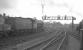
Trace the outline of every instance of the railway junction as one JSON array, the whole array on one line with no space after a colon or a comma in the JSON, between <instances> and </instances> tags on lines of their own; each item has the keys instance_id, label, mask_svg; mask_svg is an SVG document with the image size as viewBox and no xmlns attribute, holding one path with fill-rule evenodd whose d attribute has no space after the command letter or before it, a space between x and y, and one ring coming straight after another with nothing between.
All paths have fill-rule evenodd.
<instances>
[{"instance_id":1,"label":"railway junction","mask_svg":"<svg viewBox=\"0 0 83 50\"><path fill-rule=\"evenodd\" d=\"M13 38L4 40L2 40L6 42L0 42L0 46L1 46L0 49L1 50L79 50L80 48L80 41L75 38L67 33L68 32L58 31L45 31L47 32L43 32L36 34L23 37L15 38ZM2 44L3 45L1 45L1 44Z\"/></svg>"},{"instance_id":2,"label":"railway junction","mask_svg":"<svg viewBox=\"0 0 83 50\"><path fill-rule=\"evenodd\" d=\"M40 22L37 21L39 20L27 19L26 20L23 18L7 18L10 19L14 19L13 22L15 23L12 23L9 19L8 22L7 24L11 23L9 24L13 27L11 27L10 31L13 30L15 31L13 31L14 33L11 32L11 34L15 34L17 36L11 37L13 36L2 38L0 38L0 50L80 50L80 45L81 47L80 43L81 45L80 40L79 36L80 38L80 36L77 31L77 34L73 28L74 24L75 23L73 23L75 19L74 17L71 17L71 19L69 18L67 18L67 16L63 17L64 18L57 17L56 21L57 20L72 20L72 25L70 29L68 31L67 28L64 28L66 27L60 24L61 23L57 24L56 24L53 26L54 25L50 24L45 25L44 23ZM46 18L44 19L46 20L50 18L48 17ZM32 32L32 31L38 31L33 33ZM12 26L13 25L15 26L15 28ZM50 21L52 19L51 17ZM54 18L53 20L55 20ZM56 27L55 25L57 25ZM58 28L58 24L59 26ZM22 26L19 26L20 25ZM28 32L29 31L31 32Z\"/></svg>"}]
</instances>

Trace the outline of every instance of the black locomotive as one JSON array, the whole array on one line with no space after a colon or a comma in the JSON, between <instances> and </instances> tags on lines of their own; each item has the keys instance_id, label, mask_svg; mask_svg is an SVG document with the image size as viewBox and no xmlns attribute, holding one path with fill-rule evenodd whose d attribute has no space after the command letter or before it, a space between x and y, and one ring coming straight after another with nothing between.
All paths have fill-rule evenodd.
<instances>
[{"instance_id":1,"label":"black locomotive","mask_svg":"<svg viewBox=\"0 0 83 50\"><path fill-rule=\"evenodd\" d=\"M5 13L4 15L0 15L0 34L1 36L4 35L8 36L9 34L16 33L16 34L21 33L25 33L38 32L42 30L43 30L43 22L39 20L36 20L31 18L27 18L17 17L13 17L5 16Z\"/></svg>"}]
</instances>

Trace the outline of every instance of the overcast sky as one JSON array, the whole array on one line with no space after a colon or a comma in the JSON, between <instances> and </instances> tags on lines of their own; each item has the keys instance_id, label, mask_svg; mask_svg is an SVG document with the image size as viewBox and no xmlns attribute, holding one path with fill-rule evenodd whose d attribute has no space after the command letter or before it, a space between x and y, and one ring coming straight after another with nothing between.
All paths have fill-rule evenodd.
<instances>
[{"instance_id":1,"label":"overcast sky","mask_svg":"<svg viewBox=\"0 0 83 50\"><path fill-rule=\"evenodd\" d=\"M12 16L16 16L29 17L37 17L37 19L41 19L42 14L41 1L42 0L0 0L0 13L3 13L4 12ZM44 0L45 4L44 2L45 6L44 13L49 16L55 16L60 15L64 16L65 14L71 16L72 16L72 15L76 17L78 19L74 22L76 23L80 22L83 18L82 15L83 17L83 8L82 4L83 6L82 0ZM63 23L69 23L72 21L60 21Z\"/></svg>"}]
</instances>

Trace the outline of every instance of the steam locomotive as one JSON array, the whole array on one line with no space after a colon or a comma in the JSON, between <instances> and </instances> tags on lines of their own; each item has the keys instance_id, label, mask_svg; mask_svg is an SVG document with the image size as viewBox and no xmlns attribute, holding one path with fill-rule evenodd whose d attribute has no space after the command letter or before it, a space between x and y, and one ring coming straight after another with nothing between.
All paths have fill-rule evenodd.
<instances>
[{"instance_id":1,"label":"steam locomotive","mask_svg":"<svg viewBox=\"0 0 83 50\"><path fill-rule=\"evenodd\" d=\"M41 21L30 18L26 18L18 17L10 17L6 16L6 17L0 15L0 36L5 35L6 36L10 36L8 35L13 33L13 34L17 33L15 34L22 33L26 33L39 32L44 30L43 27L43 22Z\"/></svg>"}]
</instances>

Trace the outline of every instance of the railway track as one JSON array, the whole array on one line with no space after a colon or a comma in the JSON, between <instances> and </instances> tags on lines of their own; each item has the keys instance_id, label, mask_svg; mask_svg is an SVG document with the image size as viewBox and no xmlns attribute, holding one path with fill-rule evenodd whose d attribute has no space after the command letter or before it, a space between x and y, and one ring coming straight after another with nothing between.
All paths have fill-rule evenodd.
<instances>
[{"instance_id":1,"label":"railway track","mask_svg":"<svg viewBox=\"0 0 83 50\"><path fill-rule=\"evenodd\" d=\"M75 38L79 41L81 40L81 36L80 33L70 32L68 32L68 34Z\"/></svg>"},{"instance_id":2,"label":"railway track","mask_svg":"<svg viewBox=\"0 0 83 50\"><path fill-rule=\"evenodd\" d=\"M61 32L59 33L58 34L58 35L50 39L39 44L26 49L24 50L61 50L61 47L62 49L64 44L63 43L65 42L66 38L66 32Z\"/></svg>"},{"instance_id":3,"label":"railway track","mask_svg":"<svg viewBox=\"0 0 83 50\"><path fill-rule=\"evenodd\" d=\"M3 49L8 50L6 49L10 50L52 50L52 49L56 50L54 49L58 50L62 47L64 39L66 38L65 35L66 37L66 32L58 31L57 32L51 31L46 31L53 34L55 35L53 35L49 35L49 37L51 36L51 38L48 39L48 38L44 38L47 39L47 40L42 41L41 43L37 43L39 41L36 42L34 42L38 44L36 44L34 45L33 43L29 45L28 41L27 44L26 42L21 45L21 44L14 47L15 46L11 47L13 46L6 48L2 49L5 50ZM41 41L40 38L39 40ZM62 44L61 45L61 43L62 43ZM22 49L20 49L20 48L21 48Z\"/></svg>"},{"instance_id":4,"label":"railway track","mask_svg":"<svg viewBox=\"0 0 83 50\"><path fill-rule=\"evenodd\" d=\"M65 35L62 40L57 49L58 50L67 50L68 41L68 37L66 32L65 31Z\"/></svg>"},{"instance_id":5,"label":"railway track","mask_svg":"<svg viewBox=\"0 0 83 50\"><path fill-rule=\"evenodd\" d=\"M39 38L35 36L37 38L32 39L34 40L23 42L25 43L21 43L13 46L4 46L3 44L4 47L0 49L1 50L23 50L27 48L29 48L36 45L48 40L49 39L56 35L58 35L59 31L48 31L43 33L48 33L48 35L46 34L42 35L44 34L41 34L39 36L41 35L41 37L39 37ZM47 38L45 38L46 35ZM53 33L54 32L56 33ZM53 34L50 34L51 33ZM39 35L37 35L37 36L38 36ZM21 37L21 39L22 39L22 38ZM26 37L26 39L27 39L27 38ZM28 37L28 39L29 39L29 38ZM23 38L23 40L24 40L24 39ZM13 39L13 41L14 41L14 40ZM8 43L9 43L9 42L8 41ZM13 42L12 41L12 43L13 43ZM7 43L7 45L8 45L8 44Z\"/></svg>"}]
</instances>

